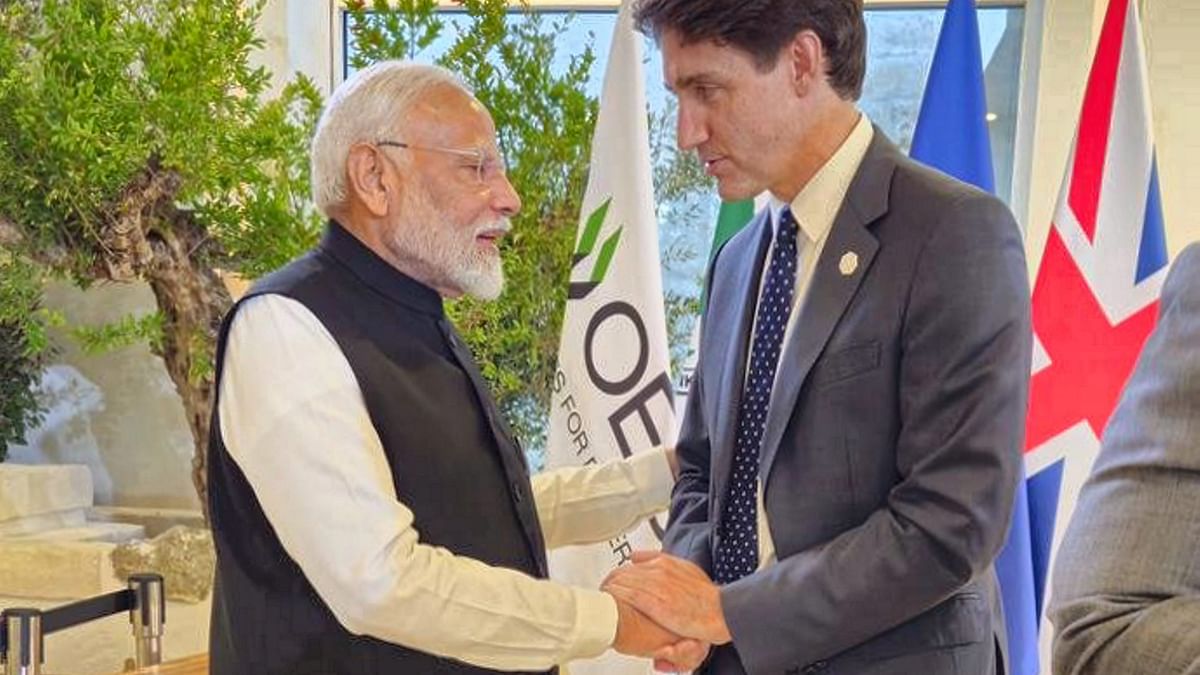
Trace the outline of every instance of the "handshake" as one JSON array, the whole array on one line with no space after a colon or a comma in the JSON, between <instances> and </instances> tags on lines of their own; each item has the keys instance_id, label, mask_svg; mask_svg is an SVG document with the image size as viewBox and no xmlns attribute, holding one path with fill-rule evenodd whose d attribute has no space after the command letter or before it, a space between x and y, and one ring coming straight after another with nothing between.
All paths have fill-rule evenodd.
<instances>
[{"instance_id":1,"label":"handshake","mask_svg":"<svg viewBox=\"0 0 1200 675\"><path fill-rule=\"evenodd\" d=\"M632 564L617 568L603 581L602 590L616 598L618 609L618 627L613 646L620 653L635 656L653 658L655 669L664 672L693 670L703 662L712 646L728 643L732 639L722 613L719 590L704 571L692 563L663 553L651 552L634 552Z\"/></svg>"}]
</instances>

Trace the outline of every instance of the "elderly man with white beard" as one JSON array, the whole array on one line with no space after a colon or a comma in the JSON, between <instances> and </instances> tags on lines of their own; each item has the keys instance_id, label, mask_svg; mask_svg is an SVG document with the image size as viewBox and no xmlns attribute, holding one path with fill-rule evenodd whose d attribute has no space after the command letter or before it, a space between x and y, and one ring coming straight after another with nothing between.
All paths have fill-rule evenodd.
<instances>
[{"instance_id":1,"label":"elderly man with white beard","mask_svg":"<svg viewBox=\"0 0 1200 675\"><path fill-rule=\"evenodd\" d=\"M216 396L209 452L209 505L217 553L210 659L213 674L312 674L554 672L558 664L615 649L628 654L664 658L684 666L704 655L702 646L681 640L607 593L547 581L546 547L608 540L668 505L674 454L664 449L601 466L530 475L522 453L485 386L476 364L443 311L443 299L469 295L494 300L504 286L498 244L521 203L506 175L489 113L454 76L440 68L388 61L359 72L333 92L312 142L312 178L316 203L331 220L318 247L256 283L225 318L218 343Z\"/></svg>"}]
</instances>

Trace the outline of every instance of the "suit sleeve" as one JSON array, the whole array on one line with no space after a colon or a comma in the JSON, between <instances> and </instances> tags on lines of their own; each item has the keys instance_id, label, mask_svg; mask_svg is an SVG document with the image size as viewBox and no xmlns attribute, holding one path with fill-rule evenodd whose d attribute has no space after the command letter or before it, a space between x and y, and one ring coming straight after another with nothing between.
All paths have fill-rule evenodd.
<instances>
[{"instance_id":1,"label":"suit sleeve","mask_svg":"<svg viewBox=\"0 0 1200 675\"><path fill-rule=\"evenodd\" d=\"M1056 561L1049 614L1054 626L1053 671L1067 675L1090 673L1122 673L1127 675L1200 674L1200 497L1200 350L1200 247L1193 245L1181 254L1165 286L1158 326L1147 344L1108 427L1093 474L1083 488Z\"/></svg>"},{"instance_id":2,"label":"suit sleeve","mask_svg":"<svg viewBox=\"0 0 1200 675\"><path fill-rule=\"evenodd\" d=\"M643 521L667 508L674 482L664 447L655 447L625 458L588 466L566 467L542 472L532 477L532 488L540 522L548 550L573 545L602 543L632 529Z\"/></svg>"},{"instance_id":3,"label":"suit sleeve","mask_svg":"<svg viewBox=\"0 0 1200 675\"><path fill-rule=\"evenodd\" d=\"M676 447L676 456L679 472L672 494L668 525L663 538L663 550L674 555L691 561L710 574L712 569L711 550L711 529L713 525L709 519L709 499L711 448L709 430L711 422L704 417L704 360L697 363L690 386ZM713 254L706 276L706 288L714 288L717 266L728 240ZM704 320L702 318L700 354L704 349Z\"/></svg>"},{"instance_id":4,"label":"suit sleeve","mask_svg":"<svg viewBox=\"0 0 1200 675\"><path fill-rule=\"evenodd\" d=\"M710 471L710 442L702 406L703 390L701 369L697 368L690 386L684 417L676 449L676 456L679 467L679 475L672 494L670 515L663 541L663 549L672 554L689 560L711 574L710 523L708 515L708 502Z\"/></svg>"},{"instance_id":5,"label":"suit sleeve","mask_svg":"<svg viewBox=\"0 0 1200 675\"><path fill-rule=\"evenodd\" d=\"M993 198L974 192L948 205L920 249L899 336L901 357L898 379L900 428L896 442L897 482L882 505L858 526L723 588L721 601L740 656L749 673L782 672L826 659L912 619L944 601L990 567L1006 536L1021 461L1031 350L1030 301L1023 243L1009 210Z\"/></svg>"}]
</instances>

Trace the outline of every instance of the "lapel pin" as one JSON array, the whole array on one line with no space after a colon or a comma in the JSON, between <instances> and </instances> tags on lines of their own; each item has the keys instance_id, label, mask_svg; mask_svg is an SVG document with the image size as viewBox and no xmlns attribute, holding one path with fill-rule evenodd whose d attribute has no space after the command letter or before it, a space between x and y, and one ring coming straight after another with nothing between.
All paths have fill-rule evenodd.
<instances>
[{"instance_id":1,"label":"lapel pin","mask_svg":"<svg viewBox=\"0 0 1200 675\"><path fill-rule=\"evenodd\" d=\"M851 251L852 252L847 252L840 258L839 265L839 270L843 276L850 276L857 270L859 260L856 253Z\"/></svg>"}]
</instances>

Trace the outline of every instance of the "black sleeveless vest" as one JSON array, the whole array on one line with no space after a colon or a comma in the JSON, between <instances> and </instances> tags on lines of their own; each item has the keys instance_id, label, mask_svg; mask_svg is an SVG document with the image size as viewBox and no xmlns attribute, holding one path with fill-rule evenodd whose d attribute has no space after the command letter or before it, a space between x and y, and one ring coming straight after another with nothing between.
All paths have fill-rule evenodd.
<instances>
[{"instance_id":1,"label":"black sleeveless vest","mask_svg":"<svg viewBox=\"0 0 1200 675\"><path fill-rule=\"evenodd\" d=\"M540 578L547 576L544 542L537 517L524 456L492 400L475 363L444 314L440 296L387 264L336 223L331 223L319 247L257 283L242 301L260 294L281 294L304 304L333 336L352 368L389 462L397 497L413 511L421 541L488 564L518 570ZM211 672L215 675L348 675L494 672L345 631L283 548L247 480L224 447L215 401L208 455L208 500L217 554L217 572L211 626ZM218 392L228 328L240 304L229 311L220 331L217 354ZM287 449L279 449L279 461L287 461Z\"/></svg>"}]
</instances>

